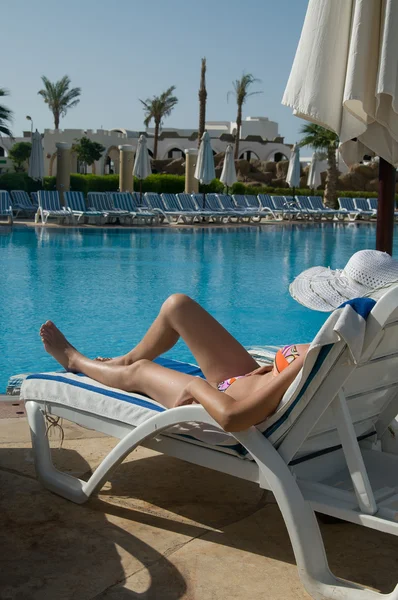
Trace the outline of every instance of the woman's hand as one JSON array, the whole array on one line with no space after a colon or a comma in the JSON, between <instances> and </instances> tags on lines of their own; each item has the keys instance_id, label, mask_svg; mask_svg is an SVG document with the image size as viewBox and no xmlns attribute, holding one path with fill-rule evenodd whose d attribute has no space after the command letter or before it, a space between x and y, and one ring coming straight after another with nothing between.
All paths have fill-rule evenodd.
<instances>
[{"instance_id":1,"label":"woman's hand","mask_svg":"<svg viewBox=\"0 0 398 600\"><path fill-rule=\"evenodd\" d=\"M198 403L192 395L192 393L190 390L190 384L188 384L182 391L178 397L174 405L174 407L178 407L193 404L198 404Z\"/></svg>"},{"instance_id":2,"label":"woman's hand","mask_svg":"<svg viewBox=\"0 0 398 600\"><path fill-rule=\"evenodd\" d=\"M273 370L273 365L269 364L265 364L267 365L264 365L246 375L247 376L249 376L257 374L263 374L269 372Z\"/></svg>"}]
</instances>

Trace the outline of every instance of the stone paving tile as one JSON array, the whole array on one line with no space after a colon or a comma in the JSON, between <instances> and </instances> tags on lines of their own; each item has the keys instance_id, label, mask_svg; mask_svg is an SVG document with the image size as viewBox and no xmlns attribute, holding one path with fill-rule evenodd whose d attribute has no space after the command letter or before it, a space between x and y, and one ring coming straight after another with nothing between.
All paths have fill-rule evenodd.
<instances>
[{"instance_id":1,"label":"stone paving tile","mask_svg":"<svg viewBox=\"0 0 398 600\"><path fill-rule=\"evenodd\" d=\"M310 596L305 591L300 581L288 535L277 505L269 504L249 517L223 528L222 532L209 532L185 545L168 556L169 564L158 563L152 570L151 578L146 570L142 570L98 596L98 600L127 600L134 597L143 600L176 600L238 600L256 598L266 598L270 600L309 600ZM391 591L397 583L398 542L396 538L347 523L339 523L321 527L327 550L330 567L337 576L354 581L386 593ZM180 579L174 579L175 572L182 576L186 585L185 589L180 588Z\"/></svg>"}]
</instances>

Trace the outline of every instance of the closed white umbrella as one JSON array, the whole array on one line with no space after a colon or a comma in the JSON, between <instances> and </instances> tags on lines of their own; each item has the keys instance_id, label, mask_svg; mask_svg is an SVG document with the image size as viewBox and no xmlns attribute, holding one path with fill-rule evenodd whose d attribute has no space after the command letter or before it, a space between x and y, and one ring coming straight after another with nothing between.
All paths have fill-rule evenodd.
<instances>
[{"instance_id":1,"label":"closed white umbrella","mask_svg":"<svg viewBox=\"0 0 398 600\"><path fill-rule=\"evenodd\" d=\"M307 184L308 188L316 190L321 184L321 169L319 160L317 155L314 151L310 165L310 168L308 173Z\"/></svg>"},{"instance_id":2,"label":"closed white umbrella","mask_svg":"<svg viewBox=\"0 0 398 600\"><path fill-rule=\"evenodd\" d=\"M42 143L42 137L40 133L36 130L32 137L32 144L31 153L29 161L28 174L31 178L37 181L42 181L44 176L44 157Z\"/></svg>"},{"instance_id":3,"label":"closed white umbrella","mask_svg":"<svg viewBox=\"0 0 398 600\"><path fill-rule=\"evenodd\" d=\"M220 180L227 188L227 194L228 192L228 188L234 184L237 180L233 150L232 145L228 145L225 154L224 162Z\"/></svg>"},{"instance_id":4,"label":"closed white umbrella","mask_svg":"<svg viewBox=\"0 0 398 600\"><path fill-rule=\"evenodd\" d=\"M215 170L213 153L209 133L205 132L202 137L198 155L194 177L203 185L208 185L215 177ZM205 207L205 191L203 194L203 210Z\"/></svg>"},{"instance_id":5,"label":"closed white umbrella","mask_svg":"<svg viewBox=\"0 0 398 600\"><path fill-rule=\"evenodd\" d=\"M374 153L380 156L380 178L383 183L380 187L379 200L377 243L379 243L379 232L387 227L392 249L393 200L395 184L395 170L387 165L397 165L398 158L398 2L392 0L310 0L297 51L282 103L291 107L296 115L325 127L337 133L340 139L340 151L345 162L351 164L362 159L364 154ZM386 215L386 222L381 223L382 213Z\"/></svg>"},{"instance_id":6,"label":"closed white umbrella","mask_svg":"<svg viewBox=\"0 0 398 600\"><path fill-rule=\"evenodd\" d=\"M293 196L294 194L294 188L299 187L300 183L300 153L299 146L295 143L290 157L288 169L286 179L287 184L288 182L289 187L293 188Z\"/></svg>"},{"instance_id":7,"label":"closed white umbrella","mask_svg":"<svg viewBox=\"0 0 398 600\"><path fill-rule=\"evenodd\" d=\"M140 203L142 196L142 180L147 178L152 172L150 159L147 147L147 139L145 135L141 135L138 143L133 170L133 175L140 180Z\"/></svg>"}]
</instances>

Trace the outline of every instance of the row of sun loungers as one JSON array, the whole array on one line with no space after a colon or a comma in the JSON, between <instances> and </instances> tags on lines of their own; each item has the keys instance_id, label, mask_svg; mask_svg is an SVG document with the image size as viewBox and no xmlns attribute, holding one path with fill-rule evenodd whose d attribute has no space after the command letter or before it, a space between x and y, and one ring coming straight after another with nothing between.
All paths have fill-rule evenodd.
<instances>
[{"instance_id":1,"label":"row of sun loungers","mask_svg":"<svg viewBox=\"0 0 398 600\"><path fill-rule=\"evenodd\" d=\"M160 194L148 192L141 196L136 192L88 192L86 200L82 192L69 191L64 194L65 206L61 206L58 191L41 191L30 194L24 191L0 191L0 217L12 222L13 217L24 216L34 216L37 222L47 223L48 219L54 219L63 224L78 224L87 222L94 224L116 223L127 224L135 223L141 224L176 223L192 224L200 222L229 223L260 222L267 219L280 220L345 220L354 221L358 219L369 220L377 216L377 198L339 198L339 209L335 210L325 207L321 196L273 196L265 194L250 195L204 194Z\"/></svg>"}]
</instances>

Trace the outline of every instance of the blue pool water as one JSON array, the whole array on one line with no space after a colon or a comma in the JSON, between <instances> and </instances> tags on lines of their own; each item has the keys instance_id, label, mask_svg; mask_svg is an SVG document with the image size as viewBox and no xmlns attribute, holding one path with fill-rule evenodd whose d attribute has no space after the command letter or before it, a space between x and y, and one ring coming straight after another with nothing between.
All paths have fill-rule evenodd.
<instances>
[{"instance_id":1,"label":"blue pool water","mask_svg":"<svg viewBox=\"0 0 398 600\"><path fill-rule=\"evenodd\" d=\"M203 305L245 345L283 344L294 341L309 342L327 316L302 307L291 298L288 292L288 284L303 269L316 265L344 266L350 256L359 249L374 248L376 226L364 224L329 224L226 228L104 230L24 228L0 228L0 392L4 391L8 377L14 373L57 369L55 361L44 352L38 333L41 323L50 318L61 328L76 347L89 356L111 356L126 352L139 340L155 317L163 300L173 292L187 293ZM185 346L180 342L170 355L180 359L193 359Z\"/></svg>"}]
</instances>

